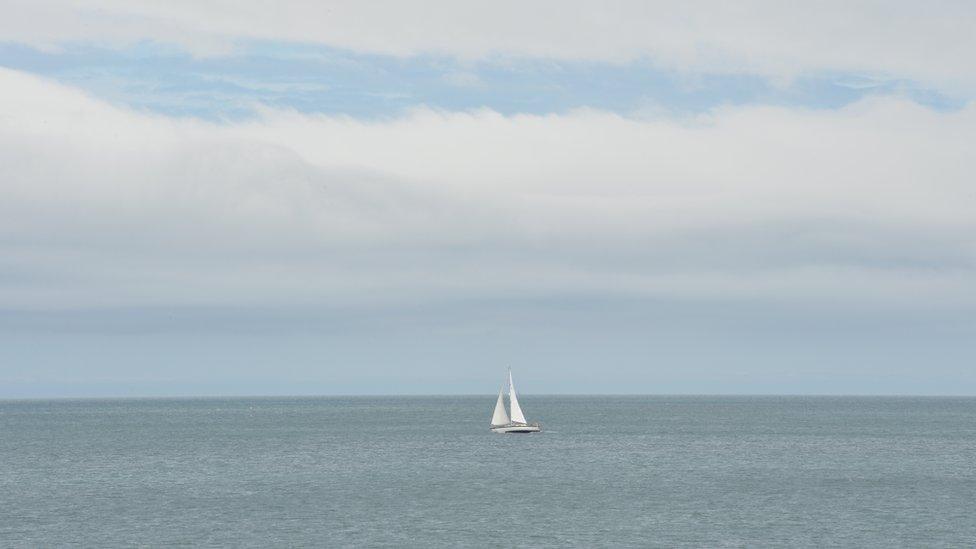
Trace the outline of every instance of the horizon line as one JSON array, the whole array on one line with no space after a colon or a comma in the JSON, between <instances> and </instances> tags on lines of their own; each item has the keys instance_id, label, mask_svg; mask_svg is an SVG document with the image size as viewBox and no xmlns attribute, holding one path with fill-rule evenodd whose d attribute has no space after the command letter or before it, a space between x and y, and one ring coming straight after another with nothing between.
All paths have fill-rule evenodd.
<instances>
[{"instance_id":1,"label":"horizon line","mask_svg":"<svg viewBox=\"0 0 976 549\"><path fill-rule=\"evenodd\" d=\"M431 398L460 397L479 397L494 398L494 393L432 393L428 394L414 393L366 393L350 394L240 394L176 395L78 396L0 397L0 403L11 402L38 401L121 400L198 400L247 399L372 398L388 397ZM730 398L743 397L768 397L841 398L976 398L976 394L888 393L859 394L855 393L525 393L519 392L520 396L537 397L726 397Z\"/></svg>"}]
</instances>

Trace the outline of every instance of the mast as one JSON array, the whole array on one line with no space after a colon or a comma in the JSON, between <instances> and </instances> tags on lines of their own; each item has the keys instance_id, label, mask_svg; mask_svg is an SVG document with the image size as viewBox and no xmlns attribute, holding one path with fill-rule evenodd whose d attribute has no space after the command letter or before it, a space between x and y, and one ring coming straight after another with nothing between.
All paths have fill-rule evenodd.
<instances>
[{"instance_id":1,"label":"mast","mask_svg":"<svg viewBox=\"0 0 976 549\"><path fill-rule=\"evenodd\" d=\"M491 426L505 425L510 422L508 415L506 414L503 397L504 386L499 391L498 398L494 410L491 422Z\"/></svg>"},{"instance_id":2,"label":"mast","mask_svg":"<svg viewBox=\"0 0 976 549\"><path fill-rule=\"evenodd\" d=\"M518 402L516 392L512 378L511 370L509 367L509 396L511 413L510 411L511 422L524 424L527 423L523 413Z\"/></svg>"}]
</instances>

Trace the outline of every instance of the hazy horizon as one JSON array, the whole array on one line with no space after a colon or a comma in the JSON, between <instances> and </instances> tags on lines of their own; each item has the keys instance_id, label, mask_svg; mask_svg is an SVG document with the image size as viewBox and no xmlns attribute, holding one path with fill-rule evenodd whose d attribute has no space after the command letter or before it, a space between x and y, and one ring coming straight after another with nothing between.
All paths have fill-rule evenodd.
<instances>
[{"instance_id":1,"label":"hazy horizon","mask_svg":"<svg viewBox=\"0 0 976 549\"><path fill-rule=\"evenodd\" d=\"M412 394L272 394L258 395L236 394L212 394L159 395L103 396L56 396L0 398L0 402L64 401L163 400L177 401L190 400L211 400L316 399L332 399L409 398L413 399L466 397L484 399L490 405L494 400L496 394L461 393L457 394ZM976 399L976 395L926 394L783 394L765 393L751 394L737 393L719 394L669 393L596 393L588 394L566 393L550 393L546 394L520 393L520 397L569 397L592 398L600 397L619 398L640 398L651 397L670 398L765 399L787 398L834 399L934 399L958 400Z\"/></svg>"}]
</instances>

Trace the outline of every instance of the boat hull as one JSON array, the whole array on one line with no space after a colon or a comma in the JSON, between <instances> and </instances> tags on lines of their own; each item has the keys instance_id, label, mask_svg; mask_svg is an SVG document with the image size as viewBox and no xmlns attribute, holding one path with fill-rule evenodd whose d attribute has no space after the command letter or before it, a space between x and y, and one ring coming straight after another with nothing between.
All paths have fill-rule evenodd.
<instances>
[{"instance_id":1,"label":"boat hull","mask_svg":"<svg viewBox=\"0 0 976 549\"><path fill-rule=\"evenodd\" d=\"M493 427L490 428L491 431L497 433L536 433L541 432L541 426L537 424L528 424L524 425L508 425Z\"/></svg>"}]
</instances>

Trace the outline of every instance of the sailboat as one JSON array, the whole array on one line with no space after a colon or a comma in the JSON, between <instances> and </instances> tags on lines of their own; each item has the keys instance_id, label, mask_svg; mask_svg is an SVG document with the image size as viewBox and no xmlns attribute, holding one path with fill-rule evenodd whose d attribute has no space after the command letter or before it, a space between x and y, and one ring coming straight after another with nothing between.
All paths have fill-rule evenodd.
<instances>
[{"instance_id":1,"label":"sailboat","mask_svg":"<svg viewBox=\"0 0 976 549\"><path fill-rule=\"evenodd\" d=\"M510 410L510 414L506 412L503 395L505 391L504 384L500 390L491 420L490 431L498 433L530 433L541 432L541 426L538 422L531 423L527 422L519 404L510 369L507 376Z\"/></svg>"}]
</instances>

